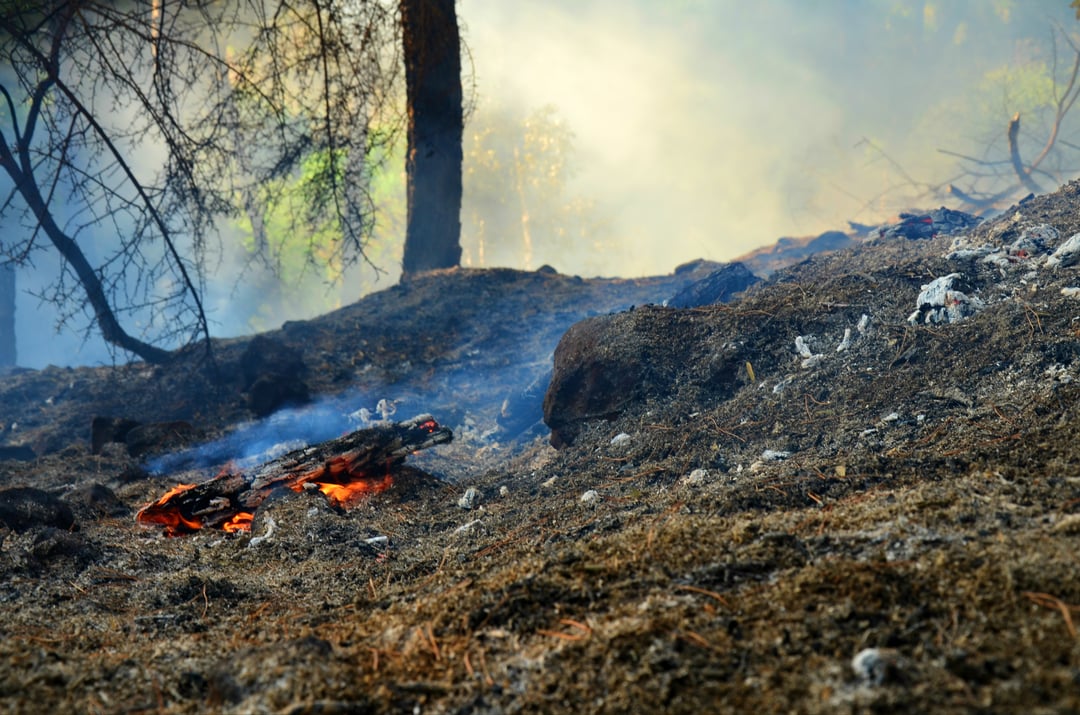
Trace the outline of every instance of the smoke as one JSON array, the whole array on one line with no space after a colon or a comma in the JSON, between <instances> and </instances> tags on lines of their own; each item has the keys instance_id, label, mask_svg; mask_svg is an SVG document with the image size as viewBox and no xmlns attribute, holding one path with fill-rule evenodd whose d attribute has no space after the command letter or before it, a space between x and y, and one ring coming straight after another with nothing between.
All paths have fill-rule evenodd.
<instances>
[{"instance_id":1,"label":"smoke","mask_svg":"<svg viewBox=\"0 0 1080 715\"><path fill-rule=\"evenodd\" d=\"M1079 25L1065 0L917 2L913 1L687 0L659 3L648 0L460 0L458 9L478 104L492 99L524 116L550 104L574 135L575 171L568 193L593 202L610 235L598 257L595 243L535 247L536 263L549 262L562 272L630 276L664 273L695 257L725 261L784 236L803 236L846 227L846 220L877 224L904 209L950 204L941 188L957 174L956 159L937 151L944 148L981 157L994 142L1000 150L1007 120L1031 97L1022 97L1023 68L1048 61L1052 23L1073 32ZM293 296L276 293L270 275L249 263L234 226L222 226L223 251L210 257L206 302L213 335L224 337L274 328L286 320L306 318L395 283L404 228L385 217L370 258L386 273L379 279L362 263L334 289L312 280ZM54 331L55 316L26 292L43 287L56 273L56 258L43 252L18 276L17 361L26 366L110 363L114 355L95 335ZM1047 129L1040 116L1026 115L1021 141L1027 157L1035 154ZM149 151L138 158L139 169L160 165L161 157ZM389 214L400 215L402 198L395 187Z\"/></svg>"},{"instance_id":2,"label":"smoke","mask_svg":"<svg viewBox=\"0 0 1080 715\"><path fill-rule=\"evenodd\" d=\"M987 73L1031 59L1024 54L1033 42L1047 44L1052 21L1074 30L1074 12L1063 2L992 3L958 0L946 3L770 0L762 2L563 0L461 0L459 10L474 67L477 94L530 107L553 104L576 134L581 165L576 190L595 199L612 218L617 249L607 256L608 274L635 275L669 272L676 264L699 257L725 261L784 236L803 236L846 227L846 221L881 222L926 192L907 185L901 168L917 181L945 182L956 163L937 148L980 152L989 131L1002 138L1013 109L1003 106L989 118L969 102ZM554 265L564 272L577 272L585 257L569 252Z\"/></svg>"},{"instance_id":3,"label":"smoke","mask_svg":"<svg viewBox=\"0 0 1080 715\"><path fill-rule=\"evenodd\" d=\"M180 451L166 454L152 460L145 466L151 474L165 474L190 469L221 468L227 464L240 468L275 458L289 451L337 437L368 424L353 405L366 403L360 395L353 393L343 397L328 398L309 406L283 409L267 418L239 425L231 432L221 438Z\"/></svg>"}]
</instances>

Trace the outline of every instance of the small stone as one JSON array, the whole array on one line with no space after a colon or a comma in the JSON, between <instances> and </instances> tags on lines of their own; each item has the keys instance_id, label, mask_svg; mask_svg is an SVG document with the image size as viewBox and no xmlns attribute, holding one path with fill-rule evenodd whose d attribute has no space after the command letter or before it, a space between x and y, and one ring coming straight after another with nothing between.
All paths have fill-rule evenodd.
<instances>
[{"instance_id":1,"label":"small stone","mask_svg":"<svg viewBox=\"0 0 1080 715\"><path fill-rule=\"evenodd\" d=\"M13 487L0 490L0 524L9 528L16 532L24 532L33 527L42 526L54 527L63 530L75 528L75 520L71 508L52 494L39 489L28 487Z\"/></svg>"},{"instance_id":2,"label":"small stone","mask_svg":"<svg viewBox=\"0 0 1080 715\"><path fill-rule=\"evenodd\" d=\"M904 660L898 652L892 649L880 648L867 648L856 654L851 661L851 666L857 678L863 683L870 686L881 686L887 684L901 682L904 678Z\"/></svg>"},{"instance_id":3,"label":"small stone","mask_svg":"<svg viewBox=\"0 0 1080 715\"><path fill-rule=\"evenodd\" d=\"M1053 531L1065 534L1072 535L1080 534L1080 514L1070 514L1064 516L1055 523L1052 528Z\"/></svg>"},{"instance_id":4,"label":"small stone","mask_svg":"<svg viewBox=\"0 0 1080 715\"><path fill-rule=\"evenodd\" d=\"M613 437L610 444L613 446L618 446L626 444L630 442L632 438L629 434L623 432L618 434Z\"/></svg>"},{"instance_id":5,"label":"small stone","mask_svg":"<svg viewBox=\"0 0 1080 715\"><path fill-rule=\"evenodd\" d=\"M706 483L709 473L706 469L699 468L694 470L683 479L684 483L691 486L698 486Z\"/></svg>"},{"instance_id":6,"label":"small stone","mask_svg":"<svg viewBox=\"0 0 1080 715\"><path fill-rule=\"evenodd\" d=\"M851 345L852 333L850 328L845 328L843 337L836 349L837 352L843 352L849 349Z\"/></svg>"},{"instance_id":7,"label":"small stone","mask_svg":"<svg viewBox=\"0 0 1080 715\"><path fill-rule=\"evenodd\" d=\"M596 490L589 490L584 492L580 498L580 502L587 505L592 505L598 503L601 498L599 494Z\"/></svg>"},{"instance_id":8,"label":"small stone","mask_svg":"<svg viewBox=\"0 0 1080 715\"><path fill-rule=\"evenodd\" d=\"M468 510L474 509L480 502L482 497L481 493L475 487L469 487L457 502L457 505L461 508Z\"/></svg>"},{"instance_id":9,"label":"small stone","mask_svg":"<svg viewBox=\"0 0 1080 715\"><path fill-rule=\"evenodd\" d=\"M1055 250L1051 256L1047 258L1046 265L1052 268L1067 267L1076 264L1080 261L1080 232L1072 236Z\"/></svg>"},{"instance_id":10,"label":"small stone","mask_svg":"<svg viewBox=\"0 0 1080 715\"><path fill-rule=\"evenodd\" d=\"M761 453L761 459L765 461L781 461L791 457L791 452L778 450L766 449Z\"/></svg>"}]
</instances>

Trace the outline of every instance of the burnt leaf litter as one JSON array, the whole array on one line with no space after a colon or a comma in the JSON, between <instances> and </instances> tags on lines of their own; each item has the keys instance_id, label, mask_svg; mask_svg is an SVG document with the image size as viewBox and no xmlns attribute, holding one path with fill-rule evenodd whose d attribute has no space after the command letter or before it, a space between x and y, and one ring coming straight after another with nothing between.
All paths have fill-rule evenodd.
<instances>
[{"instance_id":1,"label":"burnt leaf litter","mask_svg":"<svg viewBox=\"0 0 1080 715\"><path fill-rule=\"evenodd\" d=\"M1080 299L1080 245L1068 246L1080 229L1080 183L949 235L874 235L777 271L721 304L676 309L662 304L721 267L700 261L664 277L630 280L578 278L542 271L456 270L432 274L366 297L337 312L256 338L221 341L213 382L185 355L169 366L19 371L0 380L0 410L6 459L0 465L0 705L8 712L539 713L618 712L1060 712L1080 710L1080 577ZM454 431L454 441L409 457L387 489L344 510L317 492L280 490L258 505L249 533L202 529L174 539L135 521L135 513L177 484L206 482L232 458L254 464L299 439L319 443L361 426L427 413ZM563 448L550 447L544 412Z\"/></svg>"}]
</instances>

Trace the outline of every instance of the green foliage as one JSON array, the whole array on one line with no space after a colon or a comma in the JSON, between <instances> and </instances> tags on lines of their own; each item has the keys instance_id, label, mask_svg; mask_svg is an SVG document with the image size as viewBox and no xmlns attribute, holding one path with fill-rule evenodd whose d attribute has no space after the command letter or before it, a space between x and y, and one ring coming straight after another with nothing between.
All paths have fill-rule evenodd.
<instances>
[{"instance_id":1,"label":"green foliage","mask_svg":"<svg viewBox=\"0 0 1080 715\"><path fill-rule=\"evenodd\" d=\"M249 328L256 331L276 328L283 320L324 314L372 290L378 277L375 265L383 270L399 263L404 226L404 150L399 143L380 143L364 158L374 213L366 218L370 223L365 253L368 263L354 267L345 260L343 231L336 213L327 204L327 185L343 179L344 167L351 158L341 151L333 162L326 150L310 153L291 175L262 184L256 202L246 202L238 196L237 204L263 208L253 216L250 209L235 222L250 267L248 279L257 283L259 300L246 320Z\"/></svg>"},{"instance_id":2,"label":"green foliage","mask_svg":"<svg viewBox=\"0 0 1080 715\"><path fill-rule=\"evenodd\" d=\"M1032 60L1021 64L1009 64L994 69L986 73L978 88L979 95L983 101L978 108L979 112L995 116L1001 125L1000 118L1007 117L1016 112L1028 114L1050 108L1055 101L1054 94L1055 80L1046 61Z\"/></svg>"},{"instance_id":3,"label":"green foliage","mask_svg":"<svg viewBox=\"0 0 1080 715\"><path fill-rule=\"evenodd\" d=\"M466 127L464 146L462 232L463 264L481 266L498 265L531 268L547 263L565 266L567 253L600 262L609 230L594 201L575 195L572 185L575 169L574 134L552 106L545 106L526 115L503 105L489 103L478 107Z\"/></svg>"},{"instance_id":4,"label":"green foliage","mask_svg":"<svg viewBox=\"0 0 1080 715\"><path fill-rule=\"evenodd\" d=\"M565 264L567 254L594 261L588 268L600 272L610 230L593 201L574 195L572 184L575 171L574 134L550 105L526 114L498 105L483 105L473 114L466 130L463 172L465 198L462 213L463 264L477 266L508 266L534 268L544 263ZM252 331L277 327L283 320L328 312L376 288L377 272L346 267L341 260L343 233L334 213L325 202L327 184L341 179L340 173L352 158L339 154L332 163L326 150L309 154L291 174L261 184L255 201L246 204L263 208L254 214L243 208L235 224L249 265L247 281L254 284L258 300L246 322ZM400 265L406 217L403 137L373 136L364 171L370 203L374 208L365 253L370 263L388 272ZM237 206L245 206L244 196L237 195Z\"/></svg>"}]
</instances>

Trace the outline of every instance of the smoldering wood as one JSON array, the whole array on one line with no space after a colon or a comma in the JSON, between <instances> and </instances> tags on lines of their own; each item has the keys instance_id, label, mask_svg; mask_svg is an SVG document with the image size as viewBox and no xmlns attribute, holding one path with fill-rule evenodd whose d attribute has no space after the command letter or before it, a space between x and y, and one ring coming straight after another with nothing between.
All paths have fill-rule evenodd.
<instances>
[{"instance_id":1,"label":"smoldering wood","mask_svg":"<svg viewBox=\"0 0 1080 715\"><path fill-rule=\"evenodd\" d=\"M358 430L338 438L293 451L246 472L226 470L209 480L182 491L171 492L140 510L136 519L141 522L166 525L175 524L178 514L189 522L198 522L193 528L219 528L241 512L252 512L278 489L299 489L308 483L368 478L374 480L382 479L414 452L452 441L452 431L436 422L431 415L424 414L403 422L386 424Z\"/></svg>"}]
</instances>

